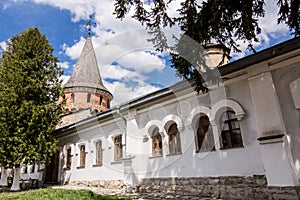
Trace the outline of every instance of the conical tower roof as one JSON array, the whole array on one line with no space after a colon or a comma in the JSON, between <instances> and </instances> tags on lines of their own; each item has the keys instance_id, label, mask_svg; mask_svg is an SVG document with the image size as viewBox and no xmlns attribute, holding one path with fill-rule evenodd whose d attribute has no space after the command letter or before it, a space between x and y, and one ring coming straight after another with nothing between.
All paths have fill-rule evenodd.
<instances>
[{"instance_id":1,"label":"conical tower roof","mask_svg":"<svg viewBox=\"0 0 300 200\"><path fill-rule=\"evenodd\" d=\"M75 87L77 91L80 88L89 88L99 90L101 90L110 94L112 100L112 96L111 94L103 84L101 78L94 50L90 36L88 36L85 43L82 51L71 76L67 82L64 86L65 88L69 90Z\"/></svg>"}]
</instances>

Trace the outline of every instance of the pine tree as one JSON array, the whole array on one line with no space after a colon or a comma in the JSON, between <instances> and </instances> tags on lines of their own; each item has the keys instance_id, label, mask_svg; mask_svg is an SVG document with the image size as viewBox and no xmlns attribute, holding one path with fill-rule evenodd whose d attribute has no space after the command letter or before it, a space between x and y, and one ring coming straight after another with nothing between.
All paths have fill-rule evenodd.
<instances>
[{"instance_id":1,"label":"pine tree","mask_svg":"<svg viewBox=\"0 0 300 200\"><path fill-rule=\"evenodd\" d=\"M53 54L53 49L46 38L45 34L41 34L38 28L30 28L20 34L12 37L7 43L7 49L2 54L0 66L0 162L2 166L18 169L21 164L40 163L47 163L50 157L56 150L57 142L52 133L60 119L61 113L61 106L57 104L58 97L62 94L62 87L59 78L62 74L62 69L57 65L58 60Z\"/></svg>"}]
</instances>

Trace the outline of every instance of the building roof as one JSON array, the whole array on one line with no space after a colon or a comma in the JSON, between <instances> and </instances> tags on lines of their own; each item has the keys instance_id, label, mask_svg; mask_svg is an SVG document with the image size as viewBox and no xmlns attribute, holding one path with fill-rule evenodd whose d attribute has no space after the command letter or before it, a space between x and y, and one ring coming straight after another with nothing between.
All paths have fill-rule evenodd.
<instances>
[{"instance_id":1,"label":"building roof","mask_svg":"<svg viewBox=\"0 0 300 200\"><path fill-rule=\"evenodd\" d=\"M295 50L300 48L300 37L297 37L292 39L276 45L253 54L240 59L222 66L218 68L219 71L222 76L224 76L246 68L250 66L275 57Z\"/></svg>"},{"instance_id":2,"label":"building roof","mask_svg":"<svg viewBox=\"0 0 300 200\"><path fill-rule=\"evenodd\" d=\"M67 82L64 86L65 88L82 87L86 87L90 88L99 89L107 92L110 93L107 89L103 84L101 78L101 77L98 66L96 57L90 36L88 36L85 43L79 58L76 64L72 74L68 81Z\"/></svg>"},{"instance_id":3,"label":"building roof","mask_svg":"<svg viewBox=\"0 0 300 200\"><path fill-rule=\"evenodd\" d=\"M121 104L110 109L97 114L89 118L84 119L76 123L60 128L55 131L56 135L64 132L65 131L74 129L80 126L84 126L90 123L96 122L96 121L113 115L117 110L122 109L126 110L127 109L137 107L147 103L152 102L158 99L163 98L167 96L174 95L174 92L184 90L190 88L195 83L185 80L184 80L169 86L161 89ZM295 50L300 49L300 37L295 38L274 46L251 55L228 64L222 66L219 69L221 76L224 76L238 71L246 68L257 63L262 62Z\"/></svg>"}]
</instances>

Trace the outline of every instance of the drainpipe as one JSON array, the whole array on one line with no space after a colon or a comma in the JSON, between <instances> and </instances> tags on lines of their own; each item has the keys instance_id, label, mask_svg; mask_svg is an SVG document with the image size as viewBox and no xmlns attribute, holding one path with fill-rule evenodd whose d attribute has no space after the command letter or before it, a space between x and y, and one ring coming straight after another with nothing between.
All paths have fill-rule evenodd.
<instances>
[{"instance_id":1,"label":"drainpipe","mask_svg":"<svg viewBox=\"0 0 300 200\"><path fill-rule=\"evenodd\" d=\"M123 114L122 114L120 110L120 106L117 106L117 111L116 113L124 120L124 124L125 128L124 129L124 134L123 132L124 136L124 151L123 158L126 158L126 154L127 142L127 121Z\"/></svg>"}]
</instances>

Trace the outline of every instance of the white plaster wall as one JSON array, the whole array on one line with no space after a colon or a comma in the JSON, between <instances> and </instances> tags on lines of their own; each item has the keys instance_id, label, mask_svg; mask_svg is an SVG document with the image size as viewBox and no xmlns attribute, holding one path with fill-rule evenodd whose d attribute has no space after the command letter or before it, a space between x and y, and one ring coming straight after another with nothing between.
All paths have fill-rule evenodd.
<instances>
[{"instance_id":1,"label":"white plaster wall","mask_svg":"<svg viewBox=\"0 0 300 200\"><path fill-rule=\"evenodd\" d=\"M293 160L293 166L295 171L297 175L298 180L300 180L300 121L300 109L296 109L292 96L289 84L294 81L300 77L300 63L294 63L289 66L272 71L273 81L274 79L274 85L278 94L279 103L281 108L283 119L284 120L287 137L287 141L289 144L291 149Z\"/></svg>"},{"instance_id":2,"label":"white plaster wall","mask_svg":"<svg viewBox=\"0 0 300 200\"><path fill-rule=\"evenodd\" d=\"M173 99L168 102L155 102L156 106L142 110L138 110L136 116L127 119L127 155L135 156L132 160L132 170L137 178L152 177L189 177L212 176L265 174L257 139L254 119L252 119L251 100L247 81L241 81L227 86L226 85L227 97L238 102L247 114L240 122L244 146L243 148L239 148L222 150L218 148L214 151L201 153L195 153L194 131L189 120L191 110L199 106L206 106L211 108L209 94L186 97L178 96L178 101ZM83 180L114 180L123 178L123 164L113 162L114 150L113 142L111 138L113 135L123 133L122 120L116 116L111 121L95 125L87 129L78 131L74 134L60 139L60 146L62 147L70 143L77 147L81 143L85 143L87 147L86 162L86 167L82 169L77 169L79 153L77 148L73 156L71 170L65 171L60 166L62 174L67 173L65 176L70 176L70 181ZM181 132L180 130L182 151L182 155L167 156L167 135L163 127L169 120L176 120L183 124ZM149 126L146 125L151 122L159 127L160 131L164 133L163 142L163 157L151 157L151 139L149 135ZM93 144L93 139L101 139L104 146L103 157L103 166L92 167L94 157ZM178 105L184 102L189 104L187 112L178 112ZM148 142L144 141L145 134L149 137Z\"/></svg>"}]
</instances>

